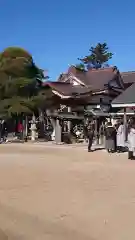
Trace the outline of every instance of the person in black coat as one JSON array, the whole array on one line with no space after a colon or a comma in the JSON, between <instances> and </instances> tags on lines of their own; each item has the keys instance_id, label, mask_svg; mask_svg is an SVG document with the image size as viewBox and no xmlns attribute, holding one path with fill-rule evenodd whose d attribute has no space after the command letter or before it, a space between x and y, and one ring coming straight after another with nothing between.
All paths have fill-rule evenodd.
<instances>
[{"instance_id":1,"label":"person in black coat","mask_svg":"<svg viewBox=\"0 0 135 240\"><path fill-rule=\"evenodd\" d=\"M93 151L91 149L93 141L94 135L94 129L92 124L90 124L88 128L88 152L89 152Z\"/></svg>"},{"instance_id":2,"label":"person in black coat","mask_svg":"<svg viewBox=\"0 0 135 240\"><path fill-rule=\"evenodd\" d=\"M116 150L116 130L112 125L111 123L108 123L105 129L105 147L108 152L115 152Z\"/></svg>"}]
</instances>

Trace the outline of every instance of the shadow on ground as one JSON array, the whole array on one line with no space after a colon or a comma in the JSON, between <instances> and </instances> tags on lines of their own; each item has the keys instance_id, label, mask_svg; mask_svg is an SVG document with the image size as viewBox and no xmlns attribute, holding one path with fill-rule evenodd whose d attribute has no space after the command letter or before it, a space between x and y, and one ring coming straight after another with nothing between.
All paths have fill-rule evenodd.
<instances>
[{"instance_id":1,"label":"shadow on ground","mask_svg":"<svg viewBox=\"0 0 135 240\"><path fill-rule=\"evenodd\" d=\"M4 231L0 229L0 240L8 240L8 236L4 233Z\"/></svg>"}]
</instances>

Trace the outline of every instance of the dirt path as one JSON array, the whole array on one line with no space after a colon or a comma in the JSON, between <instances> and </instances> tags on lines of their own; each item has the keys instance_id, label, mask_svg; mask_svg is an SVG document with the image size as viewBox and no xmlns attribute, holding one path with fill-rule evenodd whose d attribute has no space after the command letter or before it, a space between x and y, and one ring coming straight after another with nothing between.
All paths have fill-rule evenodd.
<instances>
[{"instance_id":1,"label":"dirt path","mask_svg":"<svg viewBox=\"0 0 135 240\"><path fill-rule=\"evenodd\" d=\"M88 153L82 149L60 148L45 148L39 145L34 146L12 144L10 145L1 145L0 150L0 240L12 239L25 240L43 240L41 239L51 240L128 240L126 239L134 240L135 236L135 229L134 225L135 219L135 162L127 160L126 154L120 155L109 155L103 151L99 151L92 153Z\"/></svg>"}]
</instances>

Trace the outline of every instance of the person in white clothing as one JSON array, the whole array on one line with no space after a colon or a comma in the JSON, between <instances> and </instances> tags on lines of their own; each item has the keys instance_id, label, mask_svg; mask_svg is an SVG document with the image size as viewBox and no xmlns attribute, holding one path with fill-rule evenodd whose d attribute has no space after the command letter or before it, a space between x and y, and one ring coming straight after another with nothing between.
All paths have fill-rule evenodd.
<instances>
[{"instance_id":1,"label":"person in white clothing","mask_svg":"<svg viewBox=\"0 0 135 240\"><path fill-rule=\"evenodd\" d=\"M119 125L118 129L117 130L117 152L123 152L125 147L125 132L123 123L121 122Z\"/></svg>"},{"instance_id":2,"label":"person in white clothing","mask_svg":"<svg viewBox=\"0 0 135 240\"><path fill-rule=\"evenodd\" d=\"M128 135L128 159L135 160L134 154L135 150L135 124L134 124L130 127Z\"/></svg>"}]
</instances>

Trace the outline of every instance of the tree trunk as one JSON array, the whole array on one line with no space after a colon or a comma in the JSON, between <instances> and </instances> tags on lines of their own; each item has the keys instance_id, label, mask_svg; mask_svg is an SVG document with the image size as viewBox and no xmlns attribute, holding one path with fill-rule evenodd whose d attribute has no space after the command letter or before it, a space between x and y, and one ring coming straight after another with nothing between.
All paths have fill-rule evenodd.
<instances>
[{"instance_id":1,"label":"tree trunk","mask_svg":"<svg viewBox=\"0 0 135 240\"><path fill-rule=\"evenodd\" d=\"M39 108L38 110L39 114L39 127L38 132L39 136L38 134L39 138L44 139L45 137L45 122L46 124L44 117L44 112L42 111L43 110Z\"/></svg>"},{"instance_id":2,"label":"tree trunk","mask_svg":"<svg viewBox=\"0 0 135 240\"><path fill-rule=\"evenodd\" d=\"M40 122L44 122L44 115L43 111L39 108L38 110L39 114L39 120Z\"/></svg>"},{"instance_id":3,"label":"tree trunk","mask_svg":"<svg viewBox=\"0 0 135 240\"><path fill-rule=\"evenodd\" d=\"M52 139L53 140L55 140L55 133L56 123L55 119L51 118L50 117L50 121L51 123L53 128ZM47 116L50 116L51 112L48 108L46 111Z\"/></svg>"},{"instance_id":4,"label":"tree trunk","mask_svg":"<svg viewBox=\"0 0 135 240\"><path fill-rule=\"evenodd\" d=\"M68 131L70 134L71 130L71 121L68 121ZM72 112L71 107L68 107L68 113L71 113Z\"/></svg>"}]
</instances>

